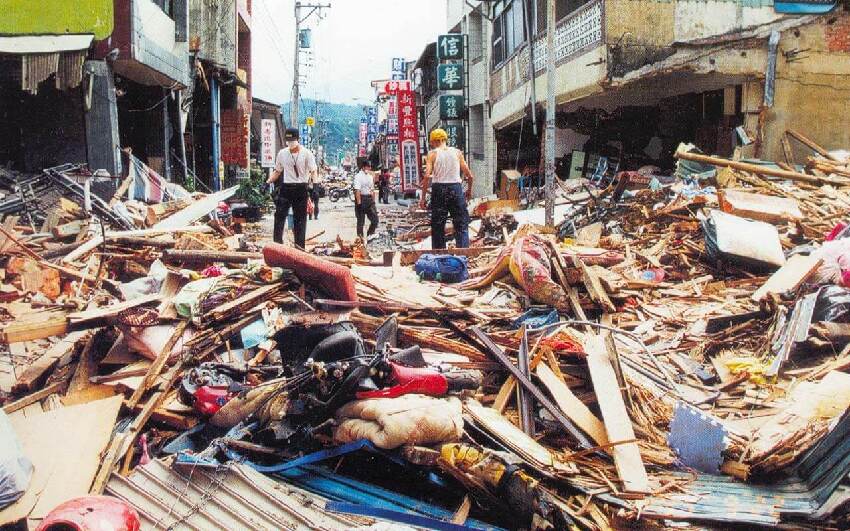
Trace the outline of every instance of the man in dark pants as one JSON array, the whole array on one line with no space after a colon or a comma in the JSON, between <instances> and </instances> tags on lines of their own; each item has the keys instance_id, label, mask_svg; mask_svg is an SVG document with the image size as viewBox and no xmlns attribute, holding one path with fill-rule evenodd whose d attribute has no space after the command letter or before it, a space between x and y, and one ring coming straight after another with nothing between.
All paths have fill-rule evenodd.
<instances>
[{"instance_id":1,"label":"man in dark pants","mask_svg":"<svg viewBox=\"0 0 850 531\"><path fill-rule=\"evenodd\" d=\"M466 162L462 152L455 148L446 146L447 134L443 129L434 129L428 138L433 149L428 153L426 160L426 171L422 183L420 206L426 208L426 196L430 184L431 200L431 236L433 249L446 249L445 227L448 216L451 215L456 245L459 249L469 247L469 238L468 234L469 216L466 200L470 198L474 177ZM461 174L467 179L468 189L464 192Z\"/></svg>"},{"instance_id":2,"label":"man in dark pants","mask_svg":"<svg viewBox=\"0 0 850 531\"><path fill-rule=\"evenodd\" d=\"M374 195L374 177L371 171L371 164L366 158L360 161L360 171L354 176L355 212L357 223L357 233L358 237L364 238L373 235L379 222ZM366 218L369 217L369 227L365 237L363 232Z\"/></svg>"},{"instance_id":3,"label":"man in dark pants","mask_svg":"<svg viewBox=\"0 0 850 531\"><path fill-rule=\"evenodd\" d=\"M274 169L266 183L274 183L280 180L275 199L276 207L274 219L273 240L278 243L282 243L285 224L291 207L294 219L293 226L294 240L297 247L304 249L306 236L308 184L315 176L317 169L316 161L312 152L299 144L299 131L294 128L288 128L285 133L286 148L280 150L277 155Z\"/></svg>"}]
</instances>

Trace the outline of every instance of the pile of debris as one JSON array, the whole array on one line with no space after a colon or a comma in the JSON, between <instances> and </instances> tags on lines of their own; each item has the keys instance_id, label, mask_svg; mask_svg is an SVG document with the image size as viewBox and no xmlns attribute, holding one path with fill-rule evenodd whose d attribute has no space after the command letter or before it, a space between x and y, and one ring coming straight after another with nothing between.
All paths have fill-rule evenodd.
<instances>
[{"instance_id":1,"label":"pile of debris","mask_svg":"<svg viewBox=\"0 0 850 531\"><path fill-rule=\"evenodd\" d=\"M0 463L0 523L50 523L76 502L96 513L101 504L120 503L147 528L313 528L552 529L703 524L714 526L847 526L847 478L850 466L850 256L850 169L846 155L818 150L805 169L718 159L681 147L676 176L632 180L626 171L606 187L567 182L555 202L559 228L542 227L543 209L513 211L504 204L481 205L480 248L390 251L383 262L314 254L240 237L218 212L221 194L147 202L157 221L140 218L141 207L96 209L69 189L49 231L28 231L11 215L3 226L0 290L0 442L4 451Z\"/></svg>"}]
</instances>

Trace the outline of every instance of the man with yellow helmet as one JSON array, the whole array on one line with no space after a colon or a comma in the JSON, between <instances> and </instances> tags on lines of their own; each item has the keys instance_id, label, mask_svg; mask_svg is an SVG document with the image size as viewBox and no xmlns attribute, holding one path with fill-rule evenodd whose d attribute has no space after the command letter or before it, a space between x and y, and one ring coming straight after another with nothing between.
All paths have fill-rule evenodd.
<instances>
[{"instance_id":1,"label":"man with yellow helmet","mask_svg":"<svg viewBox=\"0 0 850 531\"><path fill-rule=\"evenodd\" d=\"M449 215L451 215L456 244L459 249L469 247L469 238L468 234L469 216L466 202L471 196L472 186L474 177L461 150L446 145L448 136L445 130L438 128L430 132L429 142L432 149L426 157L426 169L422 184L420 206L424 208L426 204L426 194L431 191L431 227L432 249L442 249L446 248L445 233L445 225ZM466 177L467 187L465 194L461 174Z\"/></svg>"}]
</instances>

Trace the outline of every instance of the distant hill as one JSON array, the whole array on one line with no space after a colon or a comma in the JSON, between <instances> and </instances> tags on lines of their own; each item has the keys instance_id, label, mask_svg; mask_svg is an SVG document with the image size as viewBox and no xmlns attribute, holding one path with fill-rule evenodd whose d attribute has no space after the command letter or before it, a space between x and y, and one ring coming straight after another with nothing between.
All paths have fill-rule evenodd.
<instances>
[{"instance_id":1,"label":"distant hill","mask_svg":"<svg viewBox=\"0 0 850 531\"><path fill-rule=\"evenodd\" d=\"M327 154L326 160L331 166L339 163L339 153L346 150L345 139L350 138L349 149L357 142L359 127L359 121L363 113L362 106L326 102L309 99L302 99L299 108L299 123L303 124L309 115L317 119L317 125L313 129L314 139L319 136ZM281 106L284 122L288 122L290 104L286 103Z\"/></svg>"}]
</instances>

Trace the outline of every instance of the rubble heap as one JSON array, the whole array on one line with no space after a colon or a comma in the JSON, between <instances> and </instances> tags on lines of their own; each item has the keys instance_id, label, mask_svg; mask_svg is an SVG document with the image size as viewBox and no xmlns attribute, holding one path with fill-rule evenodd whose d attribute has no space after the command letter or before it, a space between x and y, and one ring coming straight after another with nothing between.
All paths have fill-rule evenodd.
<instances>
[{"instance_id":1,"label":"rubble heap","mask_svg":"<svg viewBox=\"0 0 850 531\"><path fill-rule=\"evenodd\" d=\"M239 236L218 207L226 193L132 203L86 205L90 193L76 181L63 187L57 208L46 213L40 232L7 214L0 239L4 268L0 277L0 441L17 463L0 462L0 471L16 478L0 496L0 524L48 519L55 506L79 496L105 493L134 507L145 528L271 528L302 524L318 528L349 529L389 521L418 528L601 529L634 525L665 527L681 521L707 525L847 527L845 476L850 472L850 374L850 194L848 157L819 149L803 169L724 160L681 147L677 175L633 178L625 171L605 187L565 182L556 201L557 229L542 227L542 208L506 213L504 202L474 209L483 217L477 248L448 251L469 267L462 282L428 281L417 264L429 250L394 251L383 261L316 255ZM77 170L64 168L46 172L53 184Z\"/></svg>"}]
</instances>

